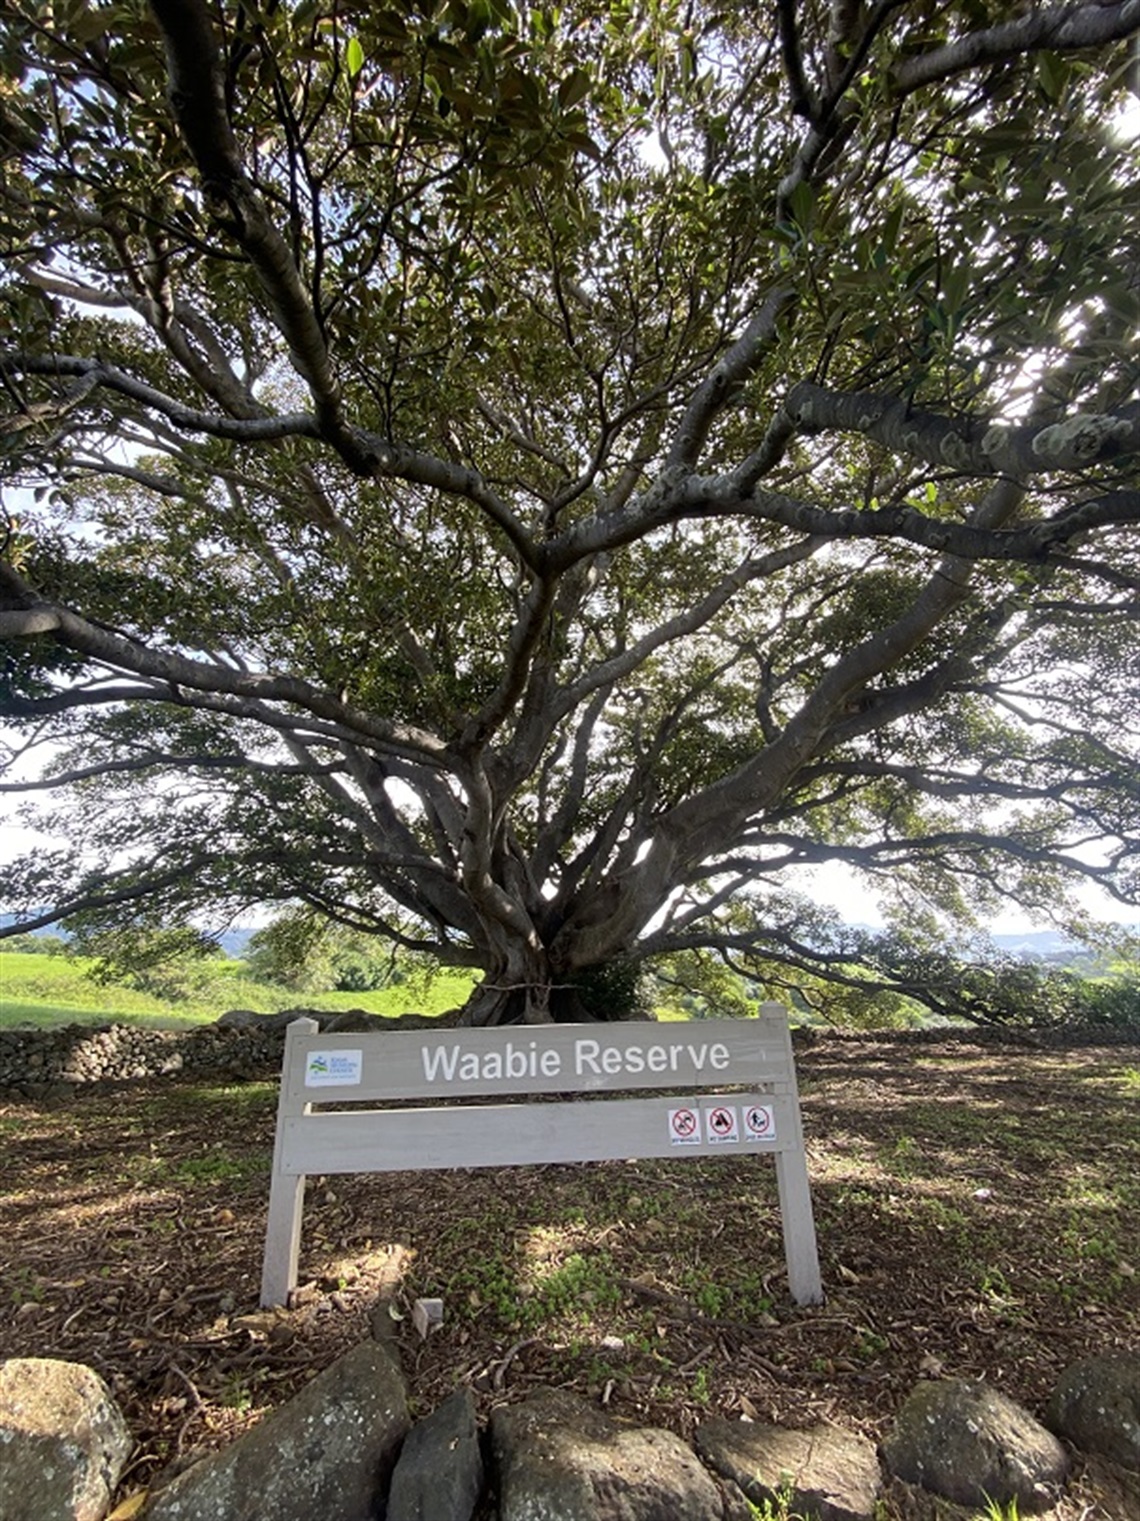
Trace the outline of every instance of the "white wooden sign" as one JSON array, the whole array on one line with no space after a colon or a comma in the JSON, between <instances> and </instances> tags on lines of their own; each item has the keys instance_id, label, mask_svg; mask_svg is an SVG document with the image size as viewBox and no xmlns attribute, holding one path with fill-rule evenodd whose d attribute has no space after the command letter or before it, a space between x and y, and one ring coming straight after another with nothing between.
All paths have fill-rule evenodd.
<instances>
[{"instance_id":1,"label":"white wooden sign","mask_svg":"<svg viewBox=\"0 0 1140 1521\"><path fill-rule=\"evenodd\" d=\"M755 1020L657 1024L518 1026L501 1029L322 1035L314 1020L301 1018L288 1027L280 1092L261 1295L262 1306L285 1304L296 1284L306 1175L498 1166L654 1157L773 1153L775 1160L791 1296L800 1304L820 1302L822 1291L791 1043L784 1009L767 1003ZM561 1101L488 1103L486 1099L575 1094ZM639 1099L603 1095L657 1089L662 1095ZM378 1103L424 1099L420 1107L381 1108Z\"/></svg>"}]
</instances>

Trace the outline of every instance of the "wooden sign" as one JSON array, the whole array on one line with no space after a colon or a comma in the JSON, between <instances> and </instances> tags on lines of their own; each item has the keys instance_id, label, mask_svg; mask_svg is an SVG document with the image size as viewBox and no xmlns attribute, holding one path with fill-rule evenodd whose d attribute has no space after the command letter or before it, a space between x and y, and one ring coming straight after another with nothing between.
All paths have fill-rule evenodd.
<instances>
[{"instance_id":1,"label":"wooden sign","mask_svg":"<svg viewBox=\"0 0 1140 1521\"><path fill-rule=\"evenodd\" d=\"M261 1299L264 1306L286 1303L297 1282L304 1183L309 1174L403 1171L734 1153L775 1155L790 1290L797 1303L819 1303L822 1292L790 1035L782 1007L767 1003L757 1020L562 1026L323 1035L313 1019L298 1019L287 1030L274 1153ZM547 1094L578 1096L554 1102L485 1102ZM379 1104L410 1099L427 1101L419 1107L378 1108ZM643 1090L663 1090L649 1098L605 1097Z\"/></svg>"}]
</instances>

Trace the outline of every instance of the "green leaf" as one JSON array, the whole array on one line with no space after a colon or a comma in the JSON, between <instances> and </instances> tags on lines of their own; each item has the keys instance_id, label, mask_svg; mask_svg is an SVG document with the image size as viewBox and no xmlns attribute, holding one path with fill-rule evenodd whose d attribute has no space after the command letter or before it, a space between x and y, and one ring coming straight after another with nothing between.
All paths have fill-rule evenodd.
<instances>
[{"instance_id":1,"label":"green leaf","mask_svg":"<svg viewBox=\"0 0 1140 1521\"><path fill-rule=\"evenodd\" d=\"M559 104L568 111L585 99L590 89L591 83L590 75L584 69L576 68L561 82L558 93Z\"/></svg>"},{"instance_id":2,"label":"green leaf","mask_svg":"<svg viewBox=\"0 0 1140 1521\"><path fill-rule=\"evenodd\" d=\"M1035 68L1038 81L1043 94L1051 101L1059 101L1063 95L1069 74L1069 67L1062 57L1053 52L1043 51L1035 54Z\"/></svg>"},{"instance_id":3,"label":"green leaf","mask_svg":"<svg viewBox=\"0 0 1140 1521\"><path fill-rule=\"evenodd\" d=\"M354 36L349 39L345 52L345 63L349 78L354 80L360 73L365 61L364 49L358 37Z\"/></svg>"}]
</instances>

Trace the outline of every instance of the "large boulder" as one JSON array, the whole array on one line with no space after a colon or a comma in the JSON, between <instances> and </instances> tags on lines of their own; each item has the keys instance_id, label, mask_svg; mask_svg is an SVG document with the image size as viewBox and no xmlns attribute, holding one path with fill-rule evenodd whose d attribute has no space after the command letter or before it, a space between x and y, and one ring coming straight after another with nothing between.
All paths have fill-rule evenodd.
<instances>
[{"instance_id":1,"label":"large boulder","mask_svg":"<svg viewBox=\"0 0 1140 1521\"><path fill-rule=\"evenodd\" d=\"M875 1448L864 1436L824 1423L808 1430L791 1430L768 1425L715 1419L703 1422L696 1432L695 1447L709 1468L735 1483L754 1506L775 1505L786 1496L789 1510L813 1521L869 1521L874 1515L882 1478Z\"/></svg>"},{"instance_id":2,"label":"large boulder","mask_svg":"<svg viewBox=\"0 0 1140 1521\"><path fill-rule=\"evenodd\" d=\"M0 1362L0 1521L102 1521L134 1442L105 1382L89 1367L60 1360L29 1358Z\"/></svg>"},{"instance_id":3,"label":"large boulder","mask_svg":"<svg viewBox=\"0 0 1140 1521\"><path fill-rule=\"evenodd\" d=\"M620 1422L587 1402L560 1390L538 1392L521 1405L499 1407L492 1416L492 1438L499 1479L499 1521L532 1521L548 1517L564 1521L722 1521L723 1505L715 1484L691 1450L675 1434L656 1428L642 1428Z\"/></svg>"},{"instance_id":4,"label":"large boulder","mask_svg":"<svg viewBox=\"0 0 1140 1521\"><path fill-rule=\"evenodd\" d=\"M1015 1501L1023 1512L1032 1513L1052 1506L1069 1469L1065 1449L1027 1410L981 1381L951 1380L920 1383L905 1403L883 1448L884 1461L894 1476L963 1505L1008 1504Z\"/></svg>"},{"instance_id":5,"label":"large boulder","mask_svg":"<svg viewBox=\"0 0 1140 1521\"><path fill-rule=\"evenodd\" d=\"M415 1425L407 1436L393 1475L385 1521L469 1521L483 1489L483 1467L478 1436L474 1398L469 1388L459 1389L429 1416Z\"/></svg>"},{"instance_id":6,"label":"large boulder","mask_svg":"<svg viewBox=\"0 0 1140 1521\"><path fill-rule=\"evenodd\" d=\"M219 1016L215 1023L220 1028L243 1030L268 1031L284 1030L290 1022L299 1016L298 1011L288 1010L277 1013L266 1013L238 1008L226 1011Z\"/></svg>"},{"instance_id":7,"label":"large boulder","mask_svg":"<svg viewBox=\"0 0 1140 1521\"><path fill-rule=\"evenodd\" d=\"M1095 1356L1072 1365L1062 1376L1050 1401L1046 1418L1053 1429L1084 1451L1100 1454L1125 1467L1140 1470L1140 1353L1127 1351Z\"/></svg>"},{"instance_id":8,"label":"large boulder","mask_svg":"<svg viewBox=\"0 0 1140 1521\"><path fill-rule=\"evenodd\" d=\"M241 1439L194 1465L158 1492L145 1511L146 1521L368 1521L381 1512L382 1499L409 1423L404 1378L389 1353L377 1342L365 1342L316 1377L296 1398L276 1409Z\"/></svg>"}]
</instances>

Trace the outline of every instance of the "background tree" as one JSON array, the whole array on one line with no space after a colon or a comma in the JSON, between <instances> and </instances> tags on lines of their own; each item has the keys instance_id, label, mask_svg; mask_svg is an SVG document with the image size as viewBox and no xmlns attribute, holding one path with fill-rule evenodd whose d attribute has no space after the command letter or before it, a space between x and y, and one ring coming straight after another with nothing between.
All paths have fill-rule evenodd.
<instances>
[{"instance_id":1,"label":"background tree","mask_svg":"<svg viewBox=\"0 0 1140 1521\"><path fill-rule=\"evenodd\" d=\"M216 959L221 952L218 943L193 926L175 926L147 923L145 917L132 923L101 927L97 917L89 929L77 922L77 933L66 943L66 954L90 961L85 974L91 981L104 986L119 985L175 1003L207 996L217 983Z\"/></svg>"},{"instance_id":2,"label":"background tree","mask_svg":"<svg viewBox=\"0 0 1140 1521\"><path fill-rule=\"evenodd\" d=\"M910 909L971 922L1005 898L1065 916L1064 882L1093 878L1125 905L1137 903L1137 405L1138 221L1134 152L1113 140L1140 23L1134 2L1035 8L1008 20L981 3L805 3L747 9L580 0L556 10L481 0L412 4L16 1L4 7L0 229L5 254L4 463L13 523L0 572L4 713L51 756L42 781L5 785L52 797L76 851L17 862L6 889L28 924L288 901L486 974L465 1015L476 1023L580 1014L603 968L701 950L844 977L850 960L785 884L789 868L842 861Z\"/></svg>"},{"instance_id":3,"label":"background tree","mask_svg":"<svg viewBox=\"0 0 1140 1521\"><path fill-rule=\"evenodd\" d=\"M251 936L245 957L253 974L262 980L301 991L365 991L404 981L405 972L397 968L395 956L373 937L353 932L313 910L305 909L282 913Z\"/></svg>"}]
</instances>

